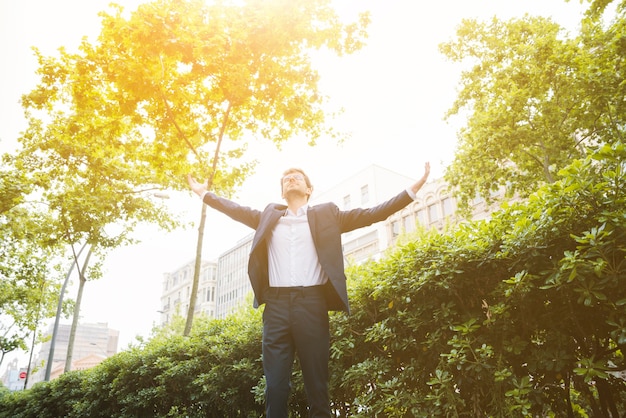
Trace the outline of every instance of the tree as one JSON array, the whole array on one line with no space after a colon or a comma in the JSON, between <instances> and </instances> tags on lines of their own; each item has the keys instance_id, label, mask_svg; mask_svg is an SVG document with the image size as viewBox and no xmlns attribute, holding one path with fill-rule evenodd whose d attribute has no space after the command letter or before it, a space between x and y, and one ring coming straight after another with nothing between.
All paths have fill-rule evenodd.
<instances>
[{"instance_id":1,"label":"tree","mask_svg":"<svg viewBox=\"0 0 626 418\"><path fill-rule=\"evenodd\" d=\"M93 252L101 258L89 270L91 279L98 278L101 259L107 251L134 241L131 234L138 222L153 222L168 230L177 225L162 205L157 204L150 196L154 190L162 189L162 174L154 171L136 156L141 150L127 120L117 119L115 114L102 113L101 101L107 100L99 91L89 91L89 74L85 71L86 61L72 60L73 56L62 52L60 59L46 58L38 54L41 83L35 90L23 96L23 104L29 125L19 140L22 149L13 157L15 166L24 173L23 184L28 185L31 196L40 200L45 206L46 222L41 224L42 233L47 237L48 246L57 250L56 256L61 257L68 253L75 257L77 246L88 244ZM41 242L31 241L29 245L38 246Z\"/></svg>"},{"instance_id":2,"label":"tree","mask_svg":"<svg viewBox=\"0 0 626 418\"><path fill-rule=\"evenodd\" d=\"M19 140L22 147L15 159L32 191L46 203L49 219L44 225L51 242L62 243L75 255L77 246L88 244L96 255L103 256L108 250L133 241L131 232L138 222L156 222L166 230L178 224L148 197L152 191L164 188L181 188L183 175L195 170L212 179L215 189L228 193L243 180L255 163L249 161L234 165L244 156L247 141L258 136L272 140L278 145L290 137L304 133L311 143L332 130L325 126L324 98L317 89L318 75L311 65L309 50L326 46L340 53L351 52L360 46L367 17L355 24L343 26L326 0L313 1L258 1L238 3L219 2L209 5L201 1L157 1L142 5L127 18L120 6L113 6L113 14L102 13L102 31L96 45L83 40L78 52L71 53L60 47L58 57L45 57L36 50L41 83L21 100L30 125ZM188 321L190 328L200 272L197 267ZM100 276L97 263L89 269L91 280ZM200 261L203 226L199 231L197 262ZM231 140L220 151L223 137ZM190 168L194 159L197 169Z\"/></svg>"},{"instance_id":3,"label":"tree","mask_svg":"<svg viewBox=\"0 0 626 418\"><path fill-rule=\"evenodd\" d=\"M625 4L624 0L617 0L619 1L611 0L586 0L590 5L586 13L587 16L593 18L597 18L601 16L612 3L617 3L617 8L622 8L623 10Z\"/></svg>"},{"instance_id":4,"label":"tree","mask_svg":"<svg viewBox=\"0 0 626 418\"><path fill-rule=\"evenodd\" d=\"M560 26L549 19L529 16L504 22L494 18L490 23L480 23L473 20L464 20L457 31L457 39L440 46L442 52L453 61L469 61L471 68L463 72L459 96L446 117L467 113L467 125L459 131L459 143L454 160L445 172L445 178L455 189L461 205L465 208L478 194L490 202L491 192L505 187L509 195L527 196L540 184L554 182L556 173L574 159L581 157L600 144L613 142L623 135L623 67L623 36L624 16L622 10L605 30L601 17L586 18L577 37L569 37Z\"/></svg>"},{"instance_id":5,"label":"tree","mask_svg":"<svg viewBox=\"0 0 626 418\"><path fill-rule=\"evenodd\" d=\"M324 135L337 136L326 124L325 98L318 89L319 76L312 64L311 53L313 49L328 48L340 54L352 52L361 47L368 18L364 15L358 23L343 25L328 0L272 0L235 2L221 1L209 4L200 0L184 1L164 0L143 4L127 18L119 6L111 14L103 13L102 30L96 46L84 42L81 47L90 82L88 87L106 93L107 99L100 103L103 113L130 121L136 133L143 132L142 158L152 168L164 174L163 183L178 188L181 178L190 171L189 162L196 164L193 170L208 179L209 187L227 194L245 179L256 163L245 152L250 141L266 138L278 146L288 139L302 135L312 144ZM195 271L185 334L190 332L197 293L206 208L203 206L198 235Z\"/></svg>"},{"instance_id":6,"label":"tree","mask_svg":"<svg viewBox=\"0 0 626 418\"><path fill-rule=\"evenodd\" d=\"M39 320L50 315L54 309L55 294L59 287L58 277L53 260L54 252L54 243L50 241L44 228L48 220L44 211L37 203L26 200L31 186L26 182L24 174L12 166L10 156L3 156L2 167L0 171L0 244L0 338L0 365L5 354L16 349L26 349L26 338L31 334L36 334Z\"/></svg>"},{"instance_id":7,"label":"tree","mask_svg":"<svg viewBox=\"0 0 626 418\"><path fill-rule=\"evenodd\" d=\"M624 39L626 32L626 1L617 2L615 11L610 13L605 12L606 6L614 1L594 1L587 13L588 17L582 23L580 41L584 49L589 52L588 70L582 74L583 90L585 94L583 100L587 102L588 110L592 117L587 120L593 121L593 126L604 142L611 143L625 140L624 119L626 108L623 98L626 94L626 86L623 81L626 70L626 63L624 59L626 52L626 43ZM604 6L599 5L606 2Z\"/></svg>"}]
</instances>

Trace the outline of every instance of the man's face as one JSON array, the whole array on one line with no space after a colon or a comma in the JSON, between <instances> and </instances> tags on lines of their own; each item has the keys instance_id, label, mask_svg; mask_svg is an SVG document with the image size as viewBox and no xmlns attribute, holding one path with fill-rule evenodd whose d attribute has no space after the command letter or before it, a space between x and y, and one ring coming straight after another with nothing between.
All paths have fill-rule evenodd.
<instances>
[{"instance_id":1,"label":"man's face","mask_svg":"<svg viewBox=\"0 0 626 418\"><path fill-rule=\"evenodd\" d=\"M311 188L307 186L306 180L303 174L296 172L291 172L282 177L282 186L283 198L287 199L290 196L294 196L303 195L308 198L312 192Z\"/></svg>"}]
</instances>

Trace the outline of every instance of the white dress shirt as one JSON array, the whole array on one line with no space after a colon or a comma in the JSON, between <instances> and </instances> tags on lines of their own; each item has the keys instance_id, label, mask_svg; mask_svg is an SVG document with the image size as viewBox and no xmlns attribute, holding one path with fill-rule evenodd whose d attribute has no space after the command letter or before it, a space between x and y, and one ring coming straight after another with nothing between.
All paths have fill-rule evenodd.
<instances>
[{"instance_id":1,"label":"white dress shirt","mask_svg":"<svg viewBox=\"0 0 626 418\"><path fill-rule=\"evenodd\" d=\"M296 214L287 209L284 216L279 219L272 232L268 245L269 279L270 287L292 287L301 286L305 287L326 284L327 278L320 265L310 229L307 216L308 204L298 210Z\"/></svg>"}]
</instances>

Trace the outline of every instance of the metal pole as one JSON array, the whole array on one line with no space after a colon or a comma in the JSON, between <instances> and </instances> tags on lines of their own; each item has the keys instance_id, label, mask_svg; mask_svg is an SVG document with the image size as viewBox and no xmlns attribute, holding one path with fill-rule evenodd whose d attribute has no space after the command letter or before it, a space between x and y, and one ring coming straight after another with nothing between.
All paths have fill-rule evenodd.
<instances>
[{"instance_id":1,"label":"metal pole","mask_svg":"<svg viewBox=\"0 0 626 418\"><path fill-rule=\"evenodd\" d=\"M29 356L29 360L27 369L27 373L25 378L24 385L23 389L26 390L31 371L31 369L33 353L36 341L37 331L36 333L37 329L35 326L35 330L33 332L33 337L30 350Z\"/></svg>"},{"instance_id":2,"label":"metal pole","mask_svg":"<svg viewBox=\"0 0 626 418\"><path fill-rule=\"evenodd\" d=\"M62 310L63 300L66 288L70 277L75 265L77 264L77 259L80 255L86 246L88 242L85 242L78 253L73 262L67 274L60 293L58 303L54 326L52 335L50 345L48 360L46 366L46 370L44 380L49 382L53 362L56 339L61 314Z\"/></svg>"},{"instance_id":3,"label":"metal pole","mask_svg":"<svg viewBox=\"0 0 626 418\"><path fill-rule=\"evenodd\" d=\"M86 280L84 274L86 270L94 247L91 245L83 264L83 268L78 271L80 282L77 296L75 304L72 325L70 331L65 365L64 372L67 372L71 370L73 353L76 331L78 326L78 322L80 314L80 307L84 285Z\"/></svg>"}]
</instances>

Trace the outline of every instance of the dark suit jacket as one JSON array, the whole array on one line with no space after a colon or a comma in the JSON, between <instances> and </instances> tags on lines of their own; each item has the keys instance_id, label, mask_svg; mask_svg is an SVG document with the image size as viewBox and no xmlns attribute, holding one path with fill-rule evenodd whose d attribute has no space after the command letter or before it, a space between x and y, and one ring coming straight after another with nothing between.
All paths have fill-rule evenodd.
<instances>
[{"instance_id":1,"label":"dark suit jacket","mask_svg":"<svg viewBox=\"0 0 626 418\"><path fill-rule=\"evenodd\" d=\"M349 312L349 306L341 240L341 234L381 221L411 203L412 199L406 190L382 204L370 208L341 211L334 203L326 203L309 207L307 214L310 228L321 267L329 279L325 286L328 309ZM264 294L269 285L268 259L267 246L274 226L280 217L284 215L287 205L271 203L262 211L243 206L209 192L205 194L203 201L211 207L256 230L252 244L248 267L248 273L255 297L255 308L264 303Z\"/></svg>"}]
</instances>

